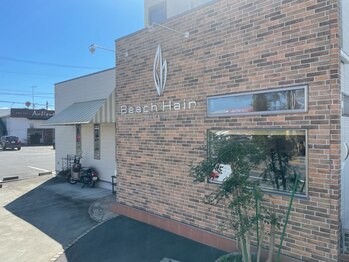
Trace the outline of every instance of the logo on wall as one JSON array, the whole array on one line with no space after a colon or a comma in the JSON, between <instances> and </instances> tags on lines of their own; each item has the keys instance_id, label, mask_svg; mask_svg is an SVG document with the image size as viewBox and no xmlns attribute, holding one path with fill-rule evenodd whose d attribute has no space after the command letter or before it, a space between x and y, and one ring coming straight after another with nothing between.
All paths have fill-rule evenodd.
<instances>
[{"instance_id":1,"label":"logo on wall","mask_svg":"<svg viewBox=\"0 0 349 262\"><path fill-rule=\"evenodd\" d=\"M165 88L167 77L167 62L165 59L163 62L161 46L159 44L158 46L154 61L153 72L153 76L157 92L160 97L163 93Z\"/></svg>"}]
</instances>

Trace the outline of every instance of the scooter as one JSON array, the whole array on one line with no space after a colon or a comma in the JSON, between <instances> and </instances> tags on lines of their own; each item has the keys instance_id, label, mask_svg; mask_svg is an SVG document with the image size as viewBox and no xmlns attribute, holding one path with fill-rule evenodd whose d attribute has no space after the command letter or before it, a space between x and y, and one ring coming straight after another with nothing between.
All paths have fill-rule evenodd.
<instances>
[{"instance_id":1,"label":"scooter","mask_svg":"<svg viewBox=\"0 0 349 262\"><path fill-rule=\"evenodd\" d=\"M90 167L82 167L80 161L81 157L79 157L75 156L73 164L69 173L68 172L67 181L71 184L75 184L78 182L83 184L82 189L86 185L87 185L92 188L98 180L98 175L96 170Z\"/></svg>"}]
</instances>

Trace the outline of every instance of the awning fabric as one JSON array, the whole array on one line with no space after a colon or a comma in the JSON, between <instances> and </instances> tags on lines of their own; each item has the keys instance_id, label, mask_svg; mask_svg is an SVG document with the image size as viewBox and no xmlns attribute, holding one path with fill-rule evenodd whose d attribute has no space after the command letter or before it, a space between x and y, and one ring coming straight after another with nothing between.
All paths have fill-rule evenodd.
<instances>
[{"instance_id":1,"label":"awning fabric","mask_svg":"<svg viewBox=\"0 0 349 262\"><path fill-rule=\"evenodd\" d=\"M85 124L94 123L115 123L115 91L106 99L97 100L75 103L65 109L49 119L42 125L49 125L53 126L66 125Z\"/></svg>"}]
</instances>

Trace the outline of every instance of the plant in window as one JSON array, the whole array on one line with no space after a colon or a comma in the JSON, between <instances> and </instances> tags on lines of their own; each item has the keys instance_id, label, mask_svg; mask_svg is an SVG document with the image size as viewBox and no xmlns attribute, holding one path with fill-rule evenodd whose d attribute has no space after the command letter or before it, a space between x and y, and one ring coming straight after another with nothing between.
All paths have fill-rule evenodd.
<instances>
[{"instance_id":1,"label":"plant in window","mask_svg":"<svg viewBox=\"0 0 349 262\"><path fill-rule=\"evenodd\" d=\"M233 229L236 235L240 251L239 255L230 256L218 261L242 261L246 262L255 261L260 261L262 247L267 232L269 232L269 256L267 261L272 261L274 255L275 237L276 231L281 228L281 223L284 217L279 214L265 199L258 180L250 178L251 168L259 162L263 158L256 156L257 152L253 143L242 142L243 138L235 139L231 137L222 135L217 135L210 133L211 140L217 141L210 150L214 154L208 154L207 158L196 165L192 165L190 169L190 174L194 179L195 182L204 182L211 177L214 172L221 174L225 164L230 167L231 172L215 190L209 194L205 196L205 202L212 205L223 205L226 217L223 229ZM277 259L280 255L280 250L285 233L285 231L294 196L295 189L294 187L287 213L285 218L283 231L277 257ZM252 241L254 235L257 252L252 256ZM207 154L207 147L202 148Z\"/></svg>"},{"instance_id":2,"label":"plant in window","mask_svg":"<svg viewBox=\"0 0 349 262\"><path fill-rule=\"evenodd\" d=\"M290 191L295 181L296 172L289 163L292 160L296 153L295 150L297 144L295 140L291 138L284 136L253 136L253 142L257 151L260 153L254 157L260 158L257 160L265 165L264 171L260 175L265 181L269 181L275 189L286 191Z\"/></svg>"}]
</instances>

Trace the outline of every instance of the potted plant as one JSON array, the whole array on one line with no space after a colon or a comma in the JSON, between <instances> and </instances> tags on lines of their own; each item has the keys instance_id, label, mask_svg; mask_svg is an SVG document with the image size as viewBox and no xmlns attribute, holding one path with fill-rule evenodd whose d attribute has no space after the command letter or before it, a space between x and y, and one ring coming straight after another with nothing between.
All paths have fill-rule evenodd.
<instances>
[{"instance_id":1,"label":"potted plant","mask_svg":"<svg viewBox=\"0 0 349 262\"><path fill-rule=\"evenodd\" d=\"M216 143L202 148L206 154L206 158L197 164L190 167L190 174L196 182L205 182L209 180L213 181L221 175L225 177L215 188L212 192L205 196L205 202L212 205L219 205L223 207L226 219L224 223L223 229L232 229L236 235L237 240L240 251L238 254L229 254L217 260L221 262L226 261L242 261L246 262L257 261L261 261L262 248L266 246L264 244L267 232L269 236L269 249L267 261L271 262L275 258L277 262L280 258L280 251L285 233L287 223L298 182L297 174L294 174L295 178L294 186L292 191L288 208L286 214L282 214L273 208L270 200L266 199L258 180L251 177L251 170L254 165L258 165L265 157L259 156L252 141L248 143L232 139L223 135L218 135L210 134ZM275 232L280 229L283 221L283 228L280 240L279 249L275 257Z\"/></svg>"}]
</instances>

